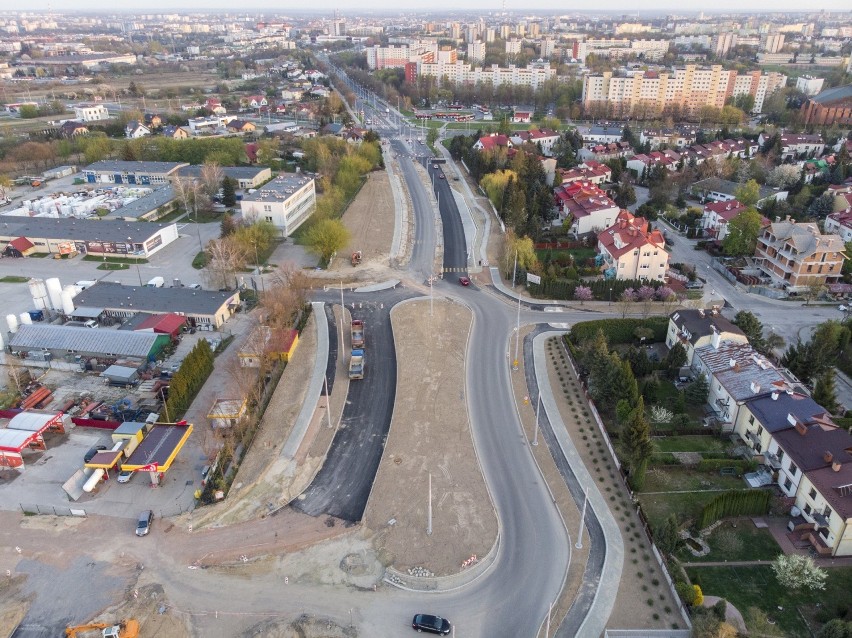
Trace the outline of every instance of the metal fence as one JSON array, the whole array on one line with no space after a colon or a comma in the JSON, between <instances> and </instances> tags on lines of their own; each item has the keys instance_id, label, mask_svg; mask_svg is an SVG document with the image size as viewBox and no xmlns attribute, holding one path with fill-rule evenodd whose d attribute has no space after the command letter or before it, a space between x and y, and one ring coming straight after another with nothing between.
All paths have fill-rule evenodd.
<instances>
[{"instance_id":1,"label":"metal fence","mask_svg":"<svg viewBox=\"0 0 852 638\"><path fill-rule=\"evenodd\" d=\"M20 503L20 508L25 515L43 515L70 516L87 517L86 511L80 508L74 508L62 506L50 506L34 504L28 504Z\"/></svg>"}]
</instances>

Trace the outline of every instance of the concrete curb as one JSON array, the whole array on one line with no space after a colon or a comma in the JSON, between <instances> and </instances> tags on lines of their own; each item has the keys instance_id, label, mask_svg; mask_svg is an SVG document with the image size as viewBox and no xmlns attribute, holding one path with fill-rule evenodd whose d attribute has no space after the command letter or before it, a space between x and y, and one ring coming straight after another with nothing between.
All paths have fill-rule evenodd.
<instances>
[{"instance_id":1,"label":"concrete curb","mask_svg":"<svg viewBox=\"0 0 852 638\"><path fill-rule=\"evenodd\" d=\"M615 604L624 561L624 547L619 528L611 513L604 497L597 488L597 484L586 468L564 425L553 395L548 384L539 384L542 405L560 448L579 484L588 487L588 503L597 519L605 537L606 547L603 567L591 607L576 634L582 636L598 636L603 633ZM544 345L547 338L564 335L564 331L548 331L537 335L533 341L533 355L536 379L547 379L546 356Z\"/></svg>"},{"instance_id":2,"label":"concrete curb","mask_svg":"<svg viewBox=\"0 0 852 638\"><path fill-rule=\"evenodd\" d=\"M521 296L516 293L504 285L500 273L499 268L493 266L489 268L492 279L492 284L498 292L516 301L520 298L522 303L529 305L556 306L565 306L565 302L551 300L535 299Z\"/></svg>"},{"instance_id":3,"label":"concrete curb","mask_svg":"<svg viewBox=\"0 0 852 638\"><path fill-rule=\"evenodd\" d=\"M283 447L280 456L289 461L293 461L306 433L315 412L321 394L325 372L327 367L329 352L328 326L325 317L324 302L312 302L312 308L316 319L317 333L317 350L314 368L303 406L296 419L293 429Z\"/></svg>"},{"instance_id":4,"label":"concrete curb","mask_svg":"<svg viewBox=\"0 0 852 638\"><path fill-rule=\"evenodd\" d=\"M366 293L395 288L400 284L400 280L394 279L353 289L352 292L359 293Z\"/></svg>"}]
</instances>

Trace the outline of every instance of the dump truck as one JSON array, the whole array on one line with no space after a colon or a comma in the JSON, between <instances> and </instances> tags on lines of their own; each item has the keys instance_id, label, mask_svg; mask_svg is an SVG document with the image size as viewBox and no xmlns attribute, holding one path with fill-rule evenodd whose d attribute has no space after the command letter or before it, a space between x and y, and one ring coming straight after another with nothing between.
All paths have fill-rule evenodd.
<instances>
[{"instance_id":1,"label":"dump truck","mask_svg":"<svg viewBox=\"0 0 852 638\"><path fill-rule=\"evenodd\" d=\"M349 379L364 379L364 351L361 349L354 349L351 353L349 368Z\"/></svg>"},{"instance_id":2,"label":"dump truck","mask_svg":"<svg viewBox=\"0 0 852 638\"><path fill-rule=\"evenodd\" d=\"M364 331L364 324L362 320L352 320L351 325L351 344L353 349L363 349L365 344Z\"/></svg>"},{"instance_id":3,"label":"dump truck","mask_svg":"<svg viewBox=\"0 0 852 638\"><path fill-rule=\"evenodd\" d=\"M352 253L351 258L351 264L352 266L356 266L360 264L362 260L362 255L361 251L356 251Z\"/></svg>"}]
</instances>

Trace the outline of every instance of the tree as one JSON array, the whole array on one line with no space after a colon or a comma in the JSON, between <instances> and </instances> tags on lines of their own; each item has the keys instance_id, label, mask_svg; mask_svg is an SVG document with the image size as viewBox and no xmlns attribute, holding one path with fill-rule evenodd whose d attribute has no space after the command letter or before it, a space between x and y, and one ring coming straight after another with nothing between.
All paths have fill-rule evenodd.
<instances>
[{"instance_id":1,"label":"tree","mask_svg":"<svg viewBox=\"0 0 852 638\"><path fill-rule=\"evenodd\" d=\"M840 410L836 395L835 376L833 368L829 368L822 373L816 380L815 388L812 397L815 402L825 408L831 414L838 414Z\"/></svg>"},{"instance_id":2,"label":"tree","mask_svg":"<svg viewBox=\"0 0 852 638\"><path fill-rule=\"evenodd\" d=\"M350 240L350 234L348 230L340 220L332 219L323 219L312 225L305 235L306 242L310 251L320 256L322 262L327 264L335 253L344 248Z\"/></svg>"},{"instance_id":3,"label":"tree","mask_svg":"<svg viewBox=\"0 0 852 638\"><path fill-rule=\"evenodd\" d=\"M435 143L438 139L439 134L437 129L429 127L431 128L428 130L426 139L427 143L431 148Z\"/></svg>"},{"instance_id":4,"label":"tree","mask_svg":"<svg viewBox=\"0 0 852 638\"><path fill-rule=\"evenodd\" d=\"M817 635L817 638L852 638L852 622L848 622L841 618L835 618L826 623L821 629Z\"/></svg>"},{"instance_id":5,"label":"tree","mask_svg":"<svg viewBox=\"0 0 852 638\"><path fill-rule=\"evenodd\" d=\"M198 201L201 193L200 184L192 178L186 177L176 177L172 183L173 188L175 193L182 203L187 214L194 213L197 220Z\"/></svg>"},{"instance_id":6,"label":"tree","mask_svg":"<svg viewBox=\"0 0 852 638\"><path fill-rule=\"evenodd\" d=\"M703 405L707 400L710 388L708 382L703 374L698 374L694 382L687 387L684 393L686 400L688 400L691 405Z\"/></svg>"},{"instance_id":7,"label":"tree","mask_svg":"<svg viewBox=\"0 0 852 638\"><path fill-rule=\"evenodd\" d=\"M224 178L224 173L220 165L211 161L207 161L202 166L200 174L200 190L205 194L208 199L212 199L218 192Z\"/></svg>"},{"instance_id":8,"label":"tree","mask_svg":"<svg viewBox=\"0 0 852 638\"><path fill-rule=\"evenodd\" d=\"M13 181L6 175L0 174L0 203L5 202L13 186Z\"/></svg>"},{"instance_id":9,"label":"tree","mask_svg":"<svg viewBox=\"0 0 852 638\"><path fill-rule=\"evenodd\" d=\"M222 218L220 225L220 239L232 235L236 231L237 225L232 215L228 213L225 213Z\"/></svg>"},{"instance_id":10,"label":"tree","mask_svg":"<svg viewBox=\"0 0 852 638\"><path fill-rule=\"evenodd\" d=\"M766 181L767 185L784 189L788 189L796 184L799 180L802 174L801 169L795 165L787 164L776 166L767 176Z\"/></svg>"},{"instance_id":11,"label":"tree","mask_svg":"<svg viewBox=\"0 0 852 638\"><path fill-rule=\"evenodd\" d=\"M650 426L645 416L644 400L640 397L637 401L634 411L621 437L630 472L630 482L633 490L639 490L643 487L647 463L653 452L653 446L650 434Z\"/></svg>"},{"instance_id":12,"label":"tree","mask_svg":"<svg viewBox=\"0 0 852 638\"><path fill-rule=\"evenodd\" d=\"M796 591L801 590L819 591L824 589L827 576L827 572L816 565L813 559L808 556L794 554L788 555L780 554L773 562L771 567L781 585L787 589Z\"/></svg>"},{"instance_id":13,"label":"tree","mask_svg":"<svg viewBox=\"0 0 852 638\"><path fill-rule=\"evenodd\" d=\"M236 189L238 185L235 179L225 176L222 181L223 204L229 208L233 208L236 204Z\"/></svg>"},{"instance_id":14,"label":"tree","mask_svg":"<svg viewBox=\"0 0 852 638\"><path fill-rule=\"evenodd\" d=\"M728 223L728 232L723 241L723 248L726 254L733 256L753 255L756 247L757 239L761 229L761 215L755 208L748 208L740 213Z\"/></svg>"},{"instance_id":15,"label":"tree","mask_svg":"<svg viewBox=\"0 0 852 638\"><path fill-rule=\"evenodd\" d=\"M613 192L614 192L613 201L621 208L627 208L631 205L635 204L637 200L635 190L632 184L630 183L626 173L625 173L619 181Z\"/></svg>"},{"instance_id":16,"label":"tree","mask_svg":"<svg viewBox=\"0 0 852 638\"><path fill-rule=\"evenodd\" d=\"M586 301L590 301L593 297L591 288L586 286L577 286L574 291L574 299L580 301L582 305Z\"/></svg>"},{"instance_id":17,"label":"tree","mask_svg":"<svg viewBox=\"0 0 852 638\"><path fill-rule=\"evenodd\" d=\"M221 239L208 242L206 249L208 256L208 263L205 269L205 274L211 288L221 288L230 289L232 280L236 285L236 272L242 269L245 265L247 257L244 248L231 237L226 237Z\"/></svg>"},{"instance_id":18,"label":"tree","mask_svg":"<svg viewBox=\"0 0 852 638\"><path fill-rule=\"evenodd\" d=\"M680 542L679 533L679 526L675 514L671 514L654 534L654 539L658 547L663 554L670 554L676 551Z\"/></svg>"},{"instance_id":19,"label":"tree","mask_svg":"<svg viewBox=\"0 0 852 638\"><path fill-rule=\"evenodd\" d=\"M759 352L765 354L766 344L763 335L764 327L758 318L750 311L740 311L734 316L733 324L740 328L748 339L749 344Z\"/></svg>"},{"instance_id":20,"label":"tree","mask_svg":"<svg viewBox=\"0 0 852 638\"><path fill-rule=\"evenodd\" d=\"M663 365L669 372L670 376L674 376L681 367L687 364L688 357L685 348L680 342L676 342L669 351L663 361Z\"/></svg>"},{"instance_id":21,"label":"tree","mask_svg":"<svg viewBox=\"0 0 852 638\"><path fill-rule=\"evenodd\" d=\"M752 207L756 205L760 198L760 187L756 180L752 179L747 182L735 190L734 194L736 199L746 207Z\"/></svg>"},{"instance_id":22,"label":"tree","mask_svg":"<svg viewBox=\"0 0 852 638\"><path fill-rule=\"evenodd\" d=\"M538 263L533 242L531 238L525 236L519 237L513 230L507 230L504 247L504 263L506 267L507 276L512 276L515 256L517 253L517 264L519 268L527 271L534 270Z\"/></svg>"}]
</instances>

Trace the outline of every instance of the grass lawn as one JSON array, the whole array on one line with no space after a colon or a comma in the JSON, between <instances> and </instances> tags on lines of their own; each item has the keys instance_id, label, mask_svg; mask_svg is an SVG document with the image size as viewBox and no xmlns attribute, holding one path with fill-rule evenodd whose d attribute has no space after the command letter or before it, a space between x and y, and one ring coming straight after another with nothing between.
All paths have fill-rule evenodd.
<instances>
[{"instance_id":1,"label":"grass lawn","mask_svg":"<svg viewBox=\"0 0 852 638\"><path fill-rule=\"evenodd\" d=\"M88 255L83 257L83 261L96 262L100 262L103 264L123 264L127 265L146 264L150 262L144 258L108 257L105 260L102 256ZM109 268L101 268L105 270Z\"/></svg>"},{"instance_id":2,"label":"grass lawn","mask_svg":"<svg viewBox=\"0 0 852 638\"><path fill-rule=\"evenodd\" d=\"M169 223L177 221L185 217L187 212L182 209L179 210L174 211L156 220L155 219L155 223Z\"/></svg>"},{"instance_id":3,"label":"grass lawn","mask_svg":"<svg viewBox=\"0 0 852 638\"><path fill-rule=\"evenodd\" d=\"M852 587L852 567L836 567L827 569L828 577L825 590L817 593L792 592L778 583L769 565L749 567L690 567L687 571L691 579L702 587L703 594L723 597L744 613L749 607L756 607L763 610L775 621L785 636L796 638L808 638L812 635L796 608L798 604L805 617L812 618L816 603L828 610L834 610L841 606L848 606Z\"/></svg>"},{"instance_id":4,"label":"grass lawn","mask_svg":"<svg viewBox=\"0 0 852 638\"><path fill-rule=\"evenodd\" d=\"M30 277L17 276L13 276L5 276L0 279L0 283L25 283L29 281Z\"/></svg>"},{"instance_id":5,"label":"grass lawn","mask_svg":"<svg viewBox=\"0 0 852 638\"><path fill-rule=\"evenodd\" d=\"M197 253L193 259L192 263L192 267L197 270L204 268L207 264L209 258L205 250Z\"/></svg>"},{"instance_id":6,"label":"grass lawn","mask_svg":"<svg viewBox=\"0 0 852 638\"><path fill-rule=\"evenodd\" d=\"M190 223L211 223L220 223L225 213L223 212L199 212L197 216L194 214L188 216L186 221ZM160 223L162 220L158 220Z\"/></svg>"},{"instance_id":7,"label":"grass lawn","mask_svg":"<svg viewBox=\"0 0 852 638\"><path fill-rule=\"evenodd\" d=\"M657 376L659 382L658 389L657 399L656 403L661 404L671 410L677 398L679 391L672 382L664 377ZM704 410L703 405L694 405L686 400L686 413L697 423L704 415Z\"/></svg>"},{"instance_id":8,"label":"grass lawn","mask_svg":"<svg viewBox=\"0 0 852 638\"><path fill-rule=\"evenodd\" d=\"M597 253L594 248L585 248L584 247L572 249L548 249L536 250L536 255L541 262L548 259L555 260L567 260L572 256L577 264L582 265L588 259L593 259Z\"/></svg>"},{"instance_id":9,"label":"grass lawn","mask_svg":"<svg viewBox=\"0 0 852 638\"><path fill-rule=\"evenodd\" d=\"M656 469L652 467L647 473L643 492L669 492L713 490L730 490L745 489L746 483L740 478L721 474L717 472L702 472L684 467L667 467L663 469Z\"/></svg>"},{"instance_id":10,"label":"grass lawn","mask_svg":"<svg viewBox=\"0 0 852 638\"><path fill-rule=\"evenodd\" d=\"M714 530L706 539L711 550L705 557L694 557L685 547L681 547L676 554L677 558L683 562L708 562L731 561L774 560L782 551L770 532L766 529L759 529L748 519L728 520Z\"/></svg>"},{"instance_id":11,"label":"grass lawn","mask_svg":"<svg viewBox=\"0 0 852 638\"><path fill-rule=\"evenodd\" d=\"M129 264L119 263L106 262L101 264L96 268L99 270L113 271L126 270L130 268Z\"/></svg>"},{"instance_id":12,"label":"grass lawn","mask_svg":"<svg viewBox=\"0 0 852 638\"><path fill-rule=\"evenodd\" d=\"M679 520L694 519L699 515L702 509L708 502L719 494L718 492L695 492L660 494L648 494L640 493L639 498L642 508L652 528L656 529L662 525L671 514L675 514ZM646 490L650 481L646 480Z\"/></svg>"},{"instance_id":13,"label":"grass lawn","mask_svg":"<svg viewBox=\"0 0 852 638\"><path fill-rule=\"evenodd\" d=\"M723 452L729 444L714 436L686 435L682 436L674 436L654 437L653 440L656 448L661 452Z\"/></svg>"}]
</instances>

